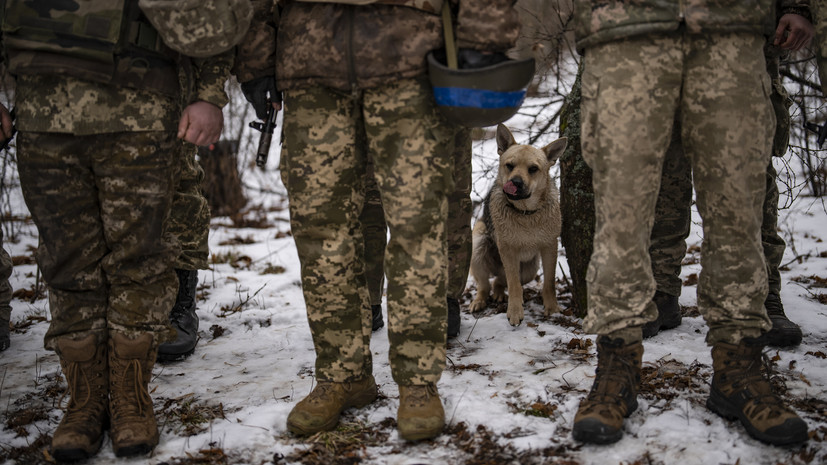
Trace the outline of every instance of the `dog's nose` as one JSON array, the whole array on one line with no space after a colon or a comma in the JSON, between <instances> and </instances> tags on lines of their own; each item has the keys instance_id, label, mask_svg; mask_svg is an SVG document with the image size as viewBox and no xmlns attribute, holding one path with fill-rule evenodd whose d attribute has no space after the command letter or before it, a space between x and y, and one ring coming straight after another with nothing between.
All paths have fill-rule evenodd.
<instances>
[{"instance_id":1,"label":"dog's nose","mask_svg":"<svg viewBox=\"0 0 827 465\"><path fill-rule=\"evenodd\" d=\"M516 177L510 180L512 184L516 187L518 191L522 191L524 189L525 185L521 177Z\"/></svg>"}]
</instances>

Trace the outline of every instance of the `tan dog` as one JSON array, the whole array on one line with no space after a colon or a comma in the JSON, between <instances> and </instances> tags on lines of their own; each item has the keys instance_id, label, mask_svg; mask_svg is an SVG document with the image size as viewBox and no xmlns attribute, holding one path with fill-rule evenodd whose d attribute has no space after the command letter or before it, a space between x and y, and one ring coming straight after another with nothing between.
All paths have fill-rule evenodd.
<instances>
[{"instance_id":1,"label":"tan dog","mask_svg":"<svg viewBox=\"0 0 827 465\"><path fill-rule=\"evenodd\" d=\"M514 326L520 325L524 317L522 286L535 278L542 258L544 278L542 292L545 315L559 311L556 297L555 276L561 221L558 191L549 171L567 146L567 138L561 138L540 149L527 145L517 144L509 129L500 123L497 129L497 141L500 158L498 174L494 185L485 200L483 217L477 221L473 230L473 249L471 263L471 274L477 284L477 294L469 308L473 312L485 309L491 288L489 278L494 276L493 295L495 301L504 302L506 285L508 290L508 322Z\"/></svg>"}]
</instances>

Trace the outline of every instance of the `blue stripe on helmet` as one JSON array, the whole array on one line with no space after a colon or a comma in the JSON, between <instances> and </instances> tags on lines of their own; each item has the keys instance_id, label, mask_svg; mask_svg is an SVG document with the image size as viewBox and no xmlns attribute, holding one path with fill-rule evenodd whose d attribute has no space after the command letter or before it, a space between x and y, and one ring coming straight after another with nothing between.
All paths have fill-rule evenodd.
<instances>
[{"instance_id":1,"label":"blue stripe on helmet","mask_svg":"<svg viewBox=\"0 0 827 465\"><path fill-rule=\"evenodd\" d=\"M448 87L434 87L433 90L435 99L438 105L443 106L462 107L486 109L510 108L519 107L522 103L527 92L523 90L508 92L501 92L479 89Z\"/></svg>"}]
</instances>

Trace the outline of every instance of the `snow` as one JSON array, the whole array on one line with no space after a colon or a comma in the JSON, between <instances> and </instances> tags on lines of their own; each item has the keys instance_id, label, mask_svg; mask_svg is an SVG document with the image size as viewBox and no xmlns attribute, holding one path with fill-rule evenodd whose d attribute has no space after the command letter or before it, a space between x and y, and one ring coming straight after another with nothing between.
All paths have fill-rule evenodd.
<instances>
[{"instance_id":1,"label":"snow","mask_svg":"<svg viewBox=\"0 0 827 465\"><path fill-rule=\"evenodd\" d=\"M680 371L698 363L694 388L666 388L670 396L639 395L639 408L626 420L624 438L609 446L580 445L572 440L570 430L579 401L589 389L595 371L594 347L571 346L572 339L593 340L593 336L583 334L573 317L544 318L541 300L527 297L526 320L517 328L509 326L504 311L491 307L477 315L467 313L470 293L463 300L461 336L449 342L447 367L438 385L446 412L447 433L434 440L407 444L384 419L395 418L399 392L390 375L386 327L373 334L374 372L381 396L367 408L345 412L342 423L364 425L388 437L369 443L356 454L366 464L470 463L685 464L726 464L827 463L825 406L827 401L827 360L812 354L827 352L827 307L811 297L825 291L792 279L814 276L827 277L827 245L822 241L827 232L827 218L820 199L799 196L781 215L779 226L788 244L784 262L782 298L790 318L802 326L805 341L797 348L768 350L787 388L785 400L816 399L820 405L801 414L815 435L802 450L768 446L750 438L739 424L723 420L704 406L711 374L711 356L703 338L707 329L700 317L685 317L682 325L645 341L644 365ZM286 200L277 194L255 194L274 226L267 229L235 229L228 218L213 218L210 240L211 253L217 262L199 275L200 340L195 354L185 361L155 366L150 387L162 430L160 443L149 458L116 459L107 441L90 464L129 463L182 463L218 447L231 463L298 463L299 452L310 450L321 438L299 439L286 432L285 420L292 406L313 388L314 353L300 287L298 258L288 231ZM56 355L42 348L49 317L47 300L13 300L12 322L19 328L33 316L45 319L12 333L11 347L0 355L0 404L4 422L22 405L46 403L48 416L25 426L26 437L6 425L0 428L0 453L29 444L41 434L51 435L61 416L56 399L41 394L60 371ZM177 418L159 413L167 403L179 407L187 399L200 406L222 407L224 414L201 424L203 431L187 436ZM38 243L33 224L15 222L16 240L4 243L13 256L27 256ZM470 454L455 429L463 422L471 439L490 435L500 452ZM30 289L36 280L34 264L17 265L10 280L14 289ZM475 143L475 170L478 175L496 155L494 140ZM275 168L278 156L275 141L269 167L268 188L283 193ZM685 306L695 306L695 286L686 286L679 301ZM700 221L696 212L688 245L700 245ZM234 265L219 258L244 255L252 259ZM285 268L281 274L261 274L271 263ZM14 192L15 214L25 215L25 207ZM238 237L252 239L249 244L221 245ZM698 272L700 265L685 265L682 277ZM325 459L331 463L350 463L334 453ZM570 275L562 246L560 264L565 275ZM474 195L487 189L482 178ZM527 286L539 293L538 281ZM525 414L530 410L547 416Z\"/></svg>"}]
</instances>

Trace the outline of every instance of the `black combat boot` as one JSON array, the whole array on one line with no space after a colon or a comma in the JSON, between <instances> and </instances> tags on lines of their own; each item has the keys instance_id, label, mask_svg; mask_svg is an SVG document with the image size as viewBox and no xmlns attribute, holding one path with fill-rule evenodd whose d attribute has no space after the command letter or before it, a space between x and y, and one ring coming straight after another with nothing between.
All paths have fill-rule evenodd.
<instances>
[{"instance_id":1,"label":"black combat boot","mask_svg":"<svg viewBox=\"0 0 827 465\"><path fill-rule=\"evenodd\" d=\"M447 319L447 338L453 338L457 337L460 331L461 318L460 315L460 305L458 299L447 297L447 304L448 314Z\"/></svg>"},{"instance_id":2,"label":"black combat boot","mask_svg":"<svg viewBox=\"0 0 827 465\"><path fill-rule=\"evenodd\" d=\"M371 305L372 313L372 331L376 331L384 326L381 304Z\"/></svg>"},{"instance_id":3,"label":"black combat boot","mask_svg":"<svg viewBox=\"0 0 827 465\"><path fill-rule=\"evenodd\" d=\"M602 336L597 339L598 363L593 384L588 396L581 401L575 417L572 434L576 441L598 444L608 444L618 441L622 436L623 420L637 408L637 395L641 380L641 369L643 349L642 341L625 345L622 339L612 339Z\"/></svg>"},{"instance_id":4,"label":"black combat boot","mask_svg":"<svg viewBox=\"0 0 827 465\"><path fill-rule=\"evenodd\" d=\"M800 327L789 319L785 314L784 308L779 295L774 293L769 293L765 301L764 306L772 323L772 327L769 332L763 335L761 340L768 345L778 347L791 347L798 346L802 340L802 332Z\"/></svg>"},{"instance_id":5,"label":"black combat boot","mask_svg":"<svg viewBox=\"0 0 827 465\"><path fill-rule=\"evenodd\" d=\"M713 378L709 397L706 404L709 409L727 419L740 421L750 436L763 442L775 445L783 445L803 443L808 439L807 424L782 402L774 393L769 378L768 368L764 368L761 343L744 341L737 345L725 343L715 343L712 348L713 370Z\"/></svg>"},{"instance_id":6,"label":"black combat boot","mask_svg":"<svg viewBox=\"0 0 827 465\"><path fill-rule=\"evenodd\" d=\"M643 326L643 338L649 338L655 336L661 329L671 329L680 325L682 320L681 309L678 296L674 296L657 290L652 300L655 302L658 312L658 316L655 321L648 323Z\"/></svg>"},{"instance_id":7,"label":"black combat boot","mask_svg":"<svg viewBox=\"0 0 827 465\"><path fill-rule=\"evenodd\" d=\"M175 269L179 280L179 289L175 304L170 314L170 323L176 331L177 335L175 340L161 344L158 348L158 362L165 362L183 360L194 352L197 341L197 334L199 323L196 311L196 289L198 282L197 270L185 270Z\"/></svg>"}]
</instances>

